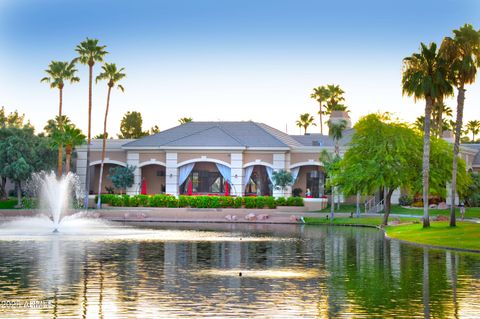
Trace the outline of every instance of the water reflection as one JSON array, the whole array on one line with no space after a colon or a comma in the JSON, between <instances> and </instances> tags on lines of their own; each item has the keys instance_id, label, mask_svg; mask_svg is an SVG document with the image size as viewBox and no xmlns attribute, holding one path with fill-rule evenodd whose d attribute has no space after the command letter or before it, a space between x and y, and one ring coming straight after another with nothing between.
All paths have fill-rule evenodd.
<instances>
[{"instance_id":1,"label":"water reflection","mask_svg":"<svg viewBox=\"0 0 480 319\"><path fill-rule=\"evenodd\" d=\"M32 309L21 307L0 310L0 317L75 318L199 317L203 316L230 317L286 317L349 318L369 317L474 318L480 311L478 302L480 283L480 255L415 247L384 239L383 235L375 229L281 225L143 225L138 225L137 231L159 232L174 228L179 239L136 240L121 238L91 241L51 235L47 240L0 241L0 300L50 300L51 307ZM207 230L211 240L181 240L198 230ZM214 235L236 234L238 240L220 240Z\"/></svg>"}]
</instances>

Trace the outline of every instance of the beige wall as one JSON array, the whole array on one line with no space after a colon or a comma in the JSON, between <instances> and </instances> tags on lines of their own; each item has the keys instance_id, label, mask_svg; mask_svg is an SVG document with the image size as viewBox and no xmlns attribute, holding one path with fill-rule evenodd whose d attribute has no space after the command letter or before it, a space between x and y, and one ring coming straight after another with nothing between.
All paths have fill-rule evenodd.
<instances>
[{"instance_id":1,"label":"beige wall","mask_svg":"<svg viewBox=\"0 0 480 319\"><path fill-rule=\"evenodd\" d=\"M191 152L185 153L187 152L178 153L177 156L177 162L180 163L189 160L201 158L202 156L206 156L207 159L214 159L226 162L226 163L230 163L231 162L230 157L230 152L225 151L224 153L217 153L201 152L203 153L197 152Z\"/></svg>"},{"instance_id":2,"label":"beige wall","mask_svg":"<svg viewBox=\"0 0 480 319\"><path fill-rule=\"evenodd\" d=\"M257 160L271 164L273 164L273 154L271 153L263 153L249 152L245 152L243 156L243 163L245 164L250 162L254 162Z\"/></svg>"},{"instance_id":3,"label":"beige wall","mask_svg":"<svg viewBox=\"0 0 480 319\"><path fill-rule=\"evenodd\" d=\"M317 153L291 153L290 160L290 164L293 165L297 163L303 162L307 162L311 160L315 161L319 161L319 154Z\"/></svg>"},{"instance_id":4,"label":"beige wall","mask_svg":"<svg viewBox=\"0 0 480 319\"><path fill-rule=\"evenodd\" d=\"M142 167L141 166L142 181L144 177L147 188L147 194L156 194L163 193L165 188L165 167L158 165L147 165ZM160 174L162 176L156 176ZM140 191L141 193L141 188Z\"/></svg>"},{"instance_id":5,"label":"beige wall","mask_svg":"<svg viewBox=\"0 0 480 319\"><path fill-rule=\"evenodd\" d=\"M151 152L147 153L140 153L139 156L139 162L141 163L146 161L150 161L152 159L165 163L166 159L166 157L165 152Z\"/></svg>"},{"instance_id":6,"label":"beige wall","mask_svg":"<svg viewBox=\"0 0 480 319\"><path fill-rule=\"evenodd\" d=\"M114 151L108 152L107 150L106 154L106 158L109 158L110 160L114 160L126 163L126 152L124 151ZM90 162L99 161L101 160L101 151L92 151L91 153Z\"/></svg>"},{"instance_id":7,"label":"beige wall","mask_svg":"<svg viewBox=\"0 0 480 319\"><path fill-rule=\"evenodd\" d=\"M294 185L293 184L292 189L298 188L302 189L302 196L303 196L307 189L307 172L313 171L314 170L318 170L323 171L323 168L315 165L308 165L306 166L301 166L300 169L299 173Z\"/></svg>"}]
</instances>

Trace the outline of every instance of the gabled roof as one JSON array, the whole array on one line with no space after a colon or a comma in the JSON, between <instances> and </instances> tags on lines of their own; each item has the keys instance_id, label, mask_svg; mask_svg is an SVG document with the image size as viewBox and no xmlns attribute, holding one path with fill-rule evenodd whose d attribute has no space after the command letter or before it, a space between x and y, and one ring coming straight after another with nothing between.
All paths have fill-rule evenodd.
<instances>
[{"instance_id":1,"label":"gabled roof","mask_svg":"<svg viewBox=\"0 0 480 319\"><path fill-rule=\"evenodd\" d=\"M331 136L314 133L313 134L299 135L291 135L291 138L295 139L298 142L303 146L310 147L331 147L335 146L335 142ZM354 129L348 129L343 132L343 137L340 139L339 144L340 146L344 146L348 144L351 140L352 136L354 132Z\"/></svg>"},{"instance_id":2,"label":"gabled roof","mask_svg":"<svg viewBox=\"0 0 480 319\"><path fill-rule=\"evenodd\" d=\"M303 146L287 134L273 128L267 125L250 121L243 122L191 122L180 125L159 133L136 140L125 144L123 148L127 149L144 148L156 148L165 149L172 148L211 147L234 148L282 148L299 147Z\"/></svg>"},{"instance_id":3,"label":"gabled roof","mask_svg":"<svg viewBox=\"0 0 480 319\"><path fill-rule=\"evenodd\" d=\"M473 151L477 151L477 153L475 155L473 160L472 165L480 165L480 144L477 144L474 143L470 144L460 144L460 146L464 149L468 149Z\"/></svg>"}]
</instances>

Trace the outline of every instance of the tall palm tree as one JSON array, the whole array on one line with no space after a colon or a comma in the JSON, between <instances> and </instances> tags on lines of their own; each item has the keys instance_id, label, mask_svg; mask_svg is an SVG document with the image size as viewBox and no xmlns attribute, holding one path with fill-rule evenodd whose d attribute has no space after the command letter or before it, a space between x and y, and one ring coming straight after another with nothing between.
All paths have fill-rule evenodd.
<instances>
[{"instance_id":1,"label":"tall palm tree","mask_svg":"<svg viewBox=\"0 0 480 319\"><path fill-rule=\"evenodd\" d=\"M466 129L467 127L467 132L471 132L472 134L472 142L475 142L475 135L477 135L480 131L480 121L476 120L472 120L468 122L467 121Z\"/></svg>"},{"instance_id":2,"label":"tall palm tree","mask_svg":"<svg viewBox=\"0 0 480 319\"><path fill-rule=\"evenodd\" d=\"M59 109L58 113L59 127L62 131L62 123L63 93L63 89L66 82L75 83L81 81L76 75L77 70L74 62L52 61L48 67L45 71L48 76L41 79L41 82L49 83L51 88L55 88L59 90ZM62 175L63 167L63 145L60 143L58 146L58 158L57 175L60 176Z\"/></svg>"},{"instance_id":3,"label":"tall palm tree","mask_svg":"<svg viewBox=\"0 0 480 319\"><path fill-rule=\"evenodd\" d=\"M437 46L434 42L428 46L421 42L420 52L413 54L409 57L404 58L403 63L402 86L402 92L404 95L413 96L415 101L421 99L425 99L424 135L422 175L423 175L423 200L424 204L423 227L430 227L428 206L429 194L430 147L430 137L431 115L434 100L438 98L442 92L448 92L451 87L446 78L445 64L440 57L437 51Z\"/></svg>"},{"instance_id":4,"label":"tall palm tree","mask_svg":"<svg viewBox=\"0 0 480 319\"><path fill-rule=\"evenodd\" d=\"M85 137L79 128L74 125L70 123L63 123L63 130L55 129L54 130L51 136L55 144L61 144L65 145L66 160L65 169L67 173L70 171L71 158L72 152L74 147L85 143Z\"/></svg>"},{"instance_id":5,"label":"tall palm tree","mask_svg":"<svg viewBox=\"0 0 480 319\"><path fill-rule=\"evenodd\" d=\"M68 125L72 124L70 119L66 115L62 115L62 117L56 116L55 119L48 119L47 124L44 128L44 132L46 133L46 136L51 137L56 130L60 130L59 129L60 122L63 125Z\"/></svg>"},{"instance_id":6,"label":"tall palm tree","mask_svg":"<svg viewBox=\"0 0 480 319\"><path fill-rule=\"evenodd\" d=\"M88 209L88 199L90 183L90 155L91 133L91 124L92 102L92 90L93 72L93 68L96 62L103 62L105 55L109 53L105 50L106 46L102 46L98 45L98 39L93 39L87 38L78 45L75 49L79 56L75 60L83 64L88 65L89 69L89 78L88 101L88 120L87 143L87 152L86 175L86 194L84 203L84 207Z\"/></svg>"},{"instance_id":7,"label":"tall palm tree","mask_svg":"<svg viewBox=\"0 0 480 319\"><path fill-rule=\"evenodd\" d=\"M324 86L320 86L318 87L313 89L313 93L310 96L311 98L316 100L319 104L319 110L318 112L319 116L320 128L320 132L323 136L323 122L322 117L325 113L323 109L323 104L330 96L330 91Z\"/></svg>"},{"instance_id":8,"label":"tall palm tree","mask_svg":"<svg viewBox=\"0 0 480 319\"><path fill-rule=\"evenodd\" d=\"M446 95L438 97L438 102L434 103L432 110L433 130L436 136L440 138L443 136L444 125L445 117L452 117L452 109L446 105L443 101L444 97L448 96Z\"/></svg>"},{"instance_id":9,"label":"tall palm tree","mask_svg":"<svg viewBox=\"0 0 480 319\"><path fill-rule=\"evenodd\" d=\"M453 30L454 38L446 37L443 41L440 50L443 58L447 60L449 64L449 80L457 89L457 108L455 134L454 151L451 190L452 202L450 216L450 226L456 226L455 209L456 186L457 182L458 158L461 131L463 124L463 115L465 95L465 85L474 83L476 78L477 68L480 67L480 30L476 31L471 25L466 24L458 30Z\"/></svg>"},{"instance_id":10,"label":"tall palm tree","mask_svg":"<svg viewBox=\"0 0 480 319\"><path fill-rule=\"evenodd\" d=\"M101 165L100 169L99 182L98 195L97 208L101 208L101 196L103 174L104 162L106 150L107 123L107 122L111 92L112 88L115 86L123 92L124 92L124 87L117 83L121 80L127 75L123 72L124 68L117 69L117 66L113 63L105 63L102 67L103 72L96 77L96 81L107 80L108 91L107 96L106 108L104 122L104 128L102 150Z\"/></svg>"},{"instance_id":11,"label":"tall palm tree","mask_svg":"<svg viewBox=\"0 0 480 319\"><path fill-rule=\"evenodd\" d=\"M296 121L296 125L301 128L303 127L304 129L304 134L306 134L307 130L307 128L311 125L316 126L316 124L314 122L314 117L312 116L308 113L303 113L305 114L301 114L299 120Z\"/></svg>"}]
</instances>

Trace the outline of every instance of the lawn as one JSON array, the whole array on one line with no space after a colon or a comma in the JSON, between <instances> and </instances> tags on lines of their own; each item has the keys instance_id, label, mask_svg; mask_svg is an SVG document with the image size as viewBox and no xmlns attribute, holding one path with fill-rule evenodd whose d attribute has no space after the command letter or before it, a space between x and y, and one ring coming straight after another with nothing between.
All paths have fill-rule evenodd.
<instances>
[{"instance_id":1,"label":"lawn","mask_svg":"<svg viewBox=\"0 0 480 319\"><path fill-rule=\"evenodd\" d=\"M391 214L417 215L419 216L423 215L423 208L406 208L399 205L392 205L392 209ZM466 207L465 218L480 218L480 207ZM335 210L335 212L343 212L348 213L356 211L356 205L346 204L341 204L339 210ZM449 216L450 212L447 208L446 210L430 209L429 211L432 216L440 215L444 215ZM318 212L326 213L330 211L330 206ZM459 209L457 207L456 212L457 217L460 217ZM361 212L364 213L364 207L365 206L361 205Z\"/></svg>"},{"instance_id":2,"label":"lawn","mask_svg":"<svg viewBox=\"0 0 480 319\"><path fill-rule=\"evenodd\" d=\"M334 218L332 223L331 219L316 217L305 217L305 224L323 224L346 225L360 225L377 226L381 225L382 221L383 221L383 217L372 217L350 218ZM417 222L420 220L417 218L404 218L400 218L400 223L408 223ZM391 217L389 220L390 221L394 220Z\"/></svg>"},{"instance_id":3,"label":"lawn","mask_svg":"<svg viewBox=\"0 0 480 319\"><path fill-rule=\"evenodd\" d=\"M457 222L457 227L449 227L448 222L432 222L430 228L424 229L422 228L422 224L413 224L393 226L389 226L385 229L389 237L416 243L429 245L468 249L476 250L480 250L480 224L467 222Z\"/></svg>"},{"instance_id":4,"label":"lawn","mask_svg":"<svg viewBox=\"0 0 480 319\"><path fill-rule=\"evenodd\" d=\"M14 209L17 203L17 199L9 199L5 200L0 200L0 209Z\"/></svg>"}]
</instances>

